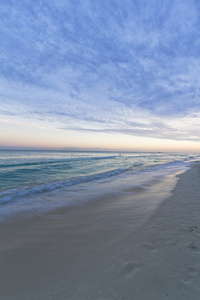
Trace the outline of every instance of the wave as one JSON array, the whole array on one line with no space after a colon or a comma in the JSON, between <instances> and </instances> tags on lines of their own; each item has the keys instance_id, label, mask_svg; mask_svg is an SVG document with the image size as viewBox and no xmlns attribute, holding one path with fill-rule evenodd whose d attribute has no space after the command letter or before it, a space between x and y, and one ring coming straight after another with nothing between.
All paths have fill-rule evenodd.
<instances>
[{"instance_id":1,"label":"wave","mask_svg":"<svg viewBox=\"0 0 200 300\"><path fill-rule=\"evenodd\" d=\"M0 168L7 168L24 167L34 166L45 165L55 165L60 164L73 162L78 161L84 161L97 160L112 159L117 157L119 156L108 156L104 157L80 157L82 158L77 157L73 157L65 159L59 159L46 161L32 162L28 162L12 164L0 164Z\"/></svg>"},{"instance_id":2,"label":"wave","mask_svg":"<svg viewBox=\"0 0 200 300\"><path fill-rule=\"evenodd\" d=\"M147 172L151 170L157 171L160 170L165 171L163 170L178 168L178 170L182 164L186 165L188 164L178 161L169 163L156 165L147 165L140 164L136 163L130 167L126 168L119 168L104 172L90 175L84 175L68 179L65 179L47 182L32 186L27 186L5 190L0 192L0 204L8 203L20 197L26 196L37 193L49 192L57 189L65 187L79 184L97 180L104 179L115 176L125 173L130 173L130 174L143 172ZM139 170L134 167L140 167L140 168ZM141 166L143 165L143 169Z\"/></svg>"},{"instance_id":3,"label":"wave","mask_svg":"<svg viewBox=\"0 0 200 300\"><path fill-rule=\"evenodd\" d=\"M59 180L45 183L30 187L31 186L26 186L22 188L15 188L0 192L0 204L4 204L9 202L13 200L18 197L26 196L30 194L45 192L48 192L56 189L65 187L96 180L101 179L107 178L121 174L131 169L129 168L119 168L114 170L101 173L99 173L91 175L81 176L65 180Z\"/></svg>"}]
</instances>

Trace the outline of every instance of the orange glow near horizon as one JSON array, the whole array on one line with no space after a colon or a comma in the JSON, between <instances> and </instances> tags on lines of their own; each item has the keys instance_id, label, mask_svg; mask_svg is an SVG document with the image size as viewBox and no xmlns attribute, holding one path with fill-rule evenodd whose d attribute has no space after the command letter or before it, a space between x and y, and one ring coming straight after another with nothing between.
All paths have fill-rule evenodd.
<instances>
[{"instance_id":1,"label":"orange glow near horizon","mask_svg":"<svg viewBox=\"0 0 200 300\"><path fill-rule=\"evenodd\" d=\"M4 124L4 129L0 134L0 147L9 148L55 149L69 148L80 149L120 151L139 151L152 152L156 151L169 152L200 152L200 143L192 141L178 141L146 137L133 136L129 135L110 133L75 131L70 130L46 129L32 127L16 126L18 127L8 126Z\"/></svg>"}]
</instances>

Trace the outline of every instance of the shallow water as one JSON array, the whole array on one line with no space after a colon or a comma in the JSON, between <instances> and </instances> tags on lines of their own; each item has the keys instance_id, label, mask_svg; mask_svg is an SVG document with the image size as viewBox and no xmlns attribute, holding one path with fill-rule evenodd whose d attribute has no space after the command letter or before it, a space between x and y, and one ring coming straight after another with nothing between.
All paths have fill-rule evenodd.
<instances>
[{"instance_id":1,"label":"shallow water","mask_svg":"<svg viewBox=\"0 0 200 300\"><path fill-rule=\"evenodd\" d=\"M165 190L169 192L174 187L175 181L175 174L185 170L192 160L198 160L198 155L187 154L159 153L122 153L100 152L76 152L50 151L0 151L0 220L7 218L7 216L22 212L40 213L63 206L74 206L90 200L104 197L122 197L126 198L134 196L132 201L143 194L152 192L156 186L157 192L161 197L161 182L170 181L169 187L165 184ZM169 174L173 175L169 181Z\"/></svg>"}]
</instances>

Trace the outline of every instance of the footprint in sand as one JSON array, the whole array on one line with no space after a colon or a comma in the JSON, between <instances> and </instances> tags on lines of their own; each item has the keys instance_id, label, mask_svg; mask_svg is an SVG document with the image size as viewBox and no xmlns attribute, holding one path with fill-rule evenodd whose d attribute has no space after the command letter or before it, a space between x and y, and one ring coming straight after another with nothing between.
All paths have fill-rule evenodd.
<instances>
[{"instance_id":1,"label":"footprint in sand","mask_svg":"<svg viewBox=\"0 0 200 300\"><path fill-rule=\"evenodd\" d=\"M194 252L199 252L200 250L195 244L194 242L190 242L188 245L188 249L189 248Z\"/></svg>"},{"instance_id":2,"label":"footprint in sand","mask_svg":"<svg viewBox=\"0 0 200 300\"><path fill-rule=\"evenodd\" d=\"M197 272L195 268L193 267L188 267L187 270L188 270L188 274L193 277L197 274Z\"/></svg>"},{"instance_id":3,"label":"footprint in sand","mask_svg":"<svg viewBox=\"0 0 200 300\"><path fill-rule=\"evenodd\" d=\"M141 270L144 263L143 261L138 262L130 261L128 262L126 262L122 265L121 270L121 271L125 276L130 277L135 273Z\"/></svg>"},{"instance_id":4,"label":"footprint in sand","mask_svg":"<svg viewBox=\"0 0 200 300\"><path fill-rule=\"evenodd\" d=\"M154 243L147 241L143 243L144 248L145 248L151 251L155 251L156 249Z\"/></svg>"},{"instance_id":5,"label":"footprint in sand","mask_svg":"<svg viewBox=\"0 0 200 300\"><path fill-rule=\"evenodd\" d=\"M195 268L193 267L188 267L187 269L187 273L186 278L182 279L183 282L187 284L191 283L192 282L194 277L196 276L197 272Z\"/></svg>"},{"instance_id":6,"label":"footprint in sand","mask_svg":"<svg viewBox=\"0 0 200 300\"><path fill-rule=\"evenodd\" d=\"M197 230L198 228L198 226L194 225L196 226L189 227L189 231L192 232Z\"/></svg>"}]
</instances>

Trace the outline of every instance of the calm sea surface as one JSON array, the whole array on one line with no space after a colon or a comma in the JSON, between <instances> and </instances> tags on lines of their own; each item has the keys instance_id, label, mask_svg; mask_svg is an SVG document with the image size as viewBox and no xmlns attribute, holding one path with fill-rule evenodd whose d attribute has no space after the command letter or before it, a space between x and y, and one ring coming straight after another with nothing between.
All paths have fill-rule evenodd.
<instances>
[{"instance_id":1,"label":"calm sea surface","mask_svg":"<svg viewBox=\"0 0 200 300\"><path fill-rule=\"evenodd\" d=\"M0 218L8 214L26 210L39 210L44 211L58 206L73 205L87 200L87 198L94 197L94 189L99 195L106 190L110 192L120 188L120 184L122 189L142 186L153 178L163 178L168 175L177 173L179 171L185 170L192 160L199 160L199 155L195 154L153 153L122 153L100 152L76 152L52 151L0 151Z\"/></svg>"}]
</instances>

